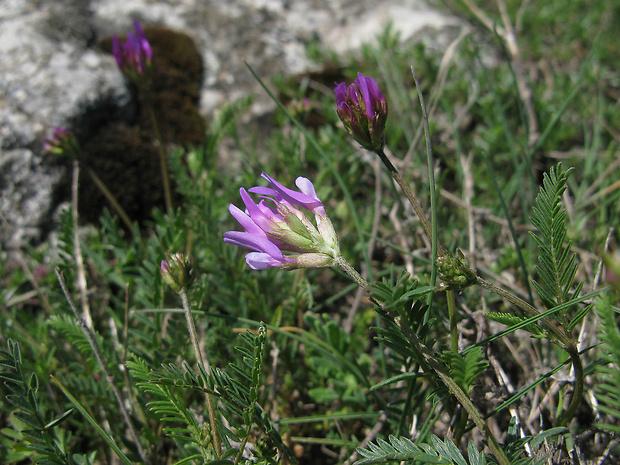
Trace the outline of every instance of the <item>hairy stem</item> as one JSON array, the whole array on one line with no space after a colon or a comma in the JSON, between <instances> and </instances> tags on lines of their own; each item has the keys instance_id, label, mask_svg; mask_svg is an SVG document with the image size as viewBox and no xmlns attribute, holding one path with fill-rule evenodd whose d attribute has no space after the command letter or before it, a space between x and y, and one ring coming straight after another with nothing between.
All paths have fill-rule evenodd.
<instances>
[{"instance_id":1,"label":"hairy stem","mask_svg":"<svg viewBox=\"0 0 620 465\"><path fill-rule=\"evenodd\" d=\"M376 152L379 157L390 173L393 178L398 184L414 209L421 222L425 232L431 241L433 237L431 224L417 199L406 182L382 150Z\"/></svg>"},{"instance_id":2,"label":"hairy stem","mask_svg":"<svg viewBox=\"0 0 620 465\"><path fill-rule=\"evenodd\" d=\"M111 205L130 232L132 231L133 226L131 221L129 217L125 211L119 203L116 198L107 187L95 172L91 169L87 167L87 172L93 181Z\"/></svg>"},{"instance_id":3,"label":"hairy stem","mask_svg":"<svg viewBox=\"0 0 620 465\"><path fill-rule=\"evenodd\" d=\"M169 178L167 167L167 160L164 148L161 134L154 110L149 98L147 96L147 101L146 105L156 138L160 161L160 166L165 199L166 209L169 216L172 214L172 201Z\"/></svg>"},{"instance_id":4,"label":"hairy stem","mask_svg":"<svg viewBox=\"0 0 620 465\"><path fill-rule=\"evenodd\" d=\"M449 316L450 330L451 350L456 353L460 352L459 351L459 346L458 344L459 338L457 322L457 318L455 302L454 291L448 290L446 292L448 312Z\"/></svg>"},{"instance_id":5,"label":"hairy stem","mask_svg":"<svg viewBox=\"0 0 620 465\"><path fill-rule=\"evenodd\" d=\"M501 465L509 465L510 462L486 423L482 415L467 395L451 377L448 370L420 340L411 328L411 325L406 315L402 315L399 324L415 351L422 356L425 361L437 375L469 415L476 426L484 435L488 442L489 447Z\"/></svg>"},{"instance_id":6,"label":"hairy stem","mask_svg":"<svg viewBox=\"0 0 620 465\"><path fill-rule=\"evenodd\" d=\"M466 394L451 377L448 370L420 340L412 329L406 314L402 315L395 315L392 311L387 310L375 299L371 297L371 301L388 314L395 320L399 320L398 325L407 337L412 347L417 354L422 367L427 371L434 371L440 379L466 411L472 419L474 423L484 434L488 442L489 447L497 459L500 465L510 465L510 462L484 420L481 414ZM339 257L338 263L348 275L352 277L360 286L367 289L368 285L358 272L343 258Z\"/></svg>"},{"instance_id":7,"label":"hairy stem","mask_svg":"<svg viewBox=\"0 0 620 465\"><path fill-rule=\"evenodd\" d=\"M179 294L181 297L191 341L198 364L205 370L210 370L204 359L198 343L197 333L188 298L186 292L182 290ZM221 442L217 425L215 411L216 410L212 395L208 391L206 394L206 400L208 413L212 434L213 443L216 455L219 459L221 456ZM203 380L204 386L206 388L206 380Z\"/></svg>"},{"instance_id":8,"label":"hairy stem","mask_svg":"<svg viewBox=\"0 0 620 465\"><path fill-rule=\"evenodd\" d=\"M556 337L560 344L569 355L574 371L575 378L574 387L574 391L568 408L562 415L559 420L559 425L566 425L572 418L575 414L581 402L583 396L584 378L583 362L580 357L576 342L562 327L555 324L548 318L543 318L541 321L547 330ZM527 316L532 317L540 315L540 312L533 306L516 296L479 277L478 276L477 281L479 285L499 295L520 308Z\"/></svg>"}]
</instances>

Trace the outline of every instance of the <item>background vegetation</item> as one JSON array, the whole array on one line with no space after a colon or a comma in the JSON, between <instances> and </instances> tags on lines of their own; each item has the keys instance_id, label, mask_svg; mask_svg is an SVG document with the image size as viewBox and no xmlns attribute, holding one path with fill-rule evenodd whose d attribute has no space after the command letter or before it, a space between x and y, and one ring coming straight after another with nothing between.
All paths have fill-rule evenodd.
<instances>
[{"instance_id":1,"label":"background vegetation","mask_svg":"<svg viewBox=\"0 0 620 465\"><path fill-rule=\"evenodd\" d=\"M620 20L619 2L565 2L452 2L446 5L473 24L442 55L418 43L402 42L391 28L357 54L342 61L311 43L308 52L325 71L292 79L262 76L301 126L277 112L268 136L246 133L237 120L251 107L251 96L224 106L210 123L204 145L169 148L169 168L179 196L173 213L155 207L148 219L127 230L111 212L76 232L70 210L63 216L56 241L0 260L1 363L0 460L4 463L105 463L140 462L140 455L109 382L111 376L151 463L203 463L210 447L202 385L178 296L164 286L158 267L168 251L193 254L195 282L189 293L200 341L221 391L222 427L232 445L255 444L255 462L340 463L378 463L386 459L405 460L450 463L484 463L481 432L459 423L459 408L429 377L414 375L415 361L394 342L396 331L374 309L367 296L338 269L250 271L240 250L221 241L223 232L237 228L227 206L240 203L238 188L256 186L263 170L290 187L297 175L311 178L337 230L344 256L371 282L384 282L385 298L412 309L411 279L426 287L431 279L430 245L416 216L375 155L361 149L341 128L335 111L333 80L352 80L358 71L375 78L389 101L386 151L427 210L429 185L419 103L409 67L414 66L427 102L434 154L440 242L450 251L461 249L479 274L542 309L547 304L531 281L540 281L540 250L531 219L544 174L561 161L564 170L573 166L561 204L570 254L577 254L576 278L568 292L583 296L603 287L601 257L618 246L620 215L620 51L614 27ZM573 390L573 374L563 349L522 329L495 339L499 332L520 323L511 304L479 287L456 294L458 350L471 350L448 364L475 404L488 417L491 431L512 450L513 463L616 463L620 454L618 291L608 290L566 309L585 367L585 397L568 426L558 421ZM454 349L445 295L437 292L418 335L437 353ZM87 307L108 372L101 368L60 287L54 268L59 267L80 312ZM218 157L223 140L235 146L238 160ZM243 463L242 453L224 459ZM489 338L493 340L472 351L473 345ZM84 261L77 259L76 239Z\"/></svg>"}]
</instances>

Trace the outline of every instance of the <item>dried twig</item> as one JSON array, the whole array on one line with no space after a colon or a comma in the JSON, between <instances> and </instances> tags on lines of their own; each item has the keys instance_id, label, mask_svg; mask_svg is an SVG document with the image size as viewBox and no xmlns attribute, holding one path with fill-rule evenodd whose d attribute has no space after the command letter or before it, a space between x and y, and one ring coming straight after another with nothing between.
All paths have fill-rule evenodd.
<instances>
[{"instance_id":1,"label":"dried twig","mask_svg":"<svg viewBox=\"0 0 620 465\"><path fill-rule=\"evenodd\" d=\"M116 384L114 376L110 370L97 341L95 335L83 316L79 312L71 296L65 280L64 276L60 270L56 268L55 272L66 299L81 329L86 337L93 352L100 368L104 373L108 384L112 390L119 406L119 409L140 457L145 464L150 463L147 455L142 446L125 406L120 390Z\"/></svg>"}]
</instances>

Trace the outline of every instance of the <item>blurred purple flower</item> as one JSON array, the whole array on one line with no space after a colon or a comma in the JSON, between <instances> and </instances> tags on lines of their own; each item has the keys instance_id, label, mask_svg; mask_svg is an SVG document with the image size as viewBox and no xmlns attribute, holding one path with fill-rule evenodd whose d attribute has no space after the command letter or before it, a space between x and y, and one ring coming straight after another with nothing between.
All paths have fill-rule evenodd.
<instances>
[{"instance_id":1,"label":"blurred purple flower","mask_svg":"<svg viewBox=\"0 0 620 465\"><path fill-rule=\"evenodd\" d=\"M385 142L384 133L388 112L387 103L375 80L358 73L358 77L348 88L345 83L337 84L334 90L336 95L337 113L348 133L365 148L376 152L382 150Z\"/></svg>"},{"instance_id":2,"label":"blurred purple flower","mask_svg":"<svg viewBox=\"0 0 620 465\"><path fill-rule=\"evenodd\" d=\"M262 198L257 205L244 188L240 188L240 194L246 208L245 212L231 203L229 211L246 231L229 231L224 234L224 242L254 250L246 255L246 262L253 269L257 270L275 267L289 269L330 266L337 263L340 256L340 250L335 231L322 203L318 197L311 181L303 177L298 177L296 181L299 192L285 187L263 172L262 177L268 180L271 187L254 187L248 190ZM314 215L316 225L312 222L300 208L306 210Z\"/></svg>"},{"instance_id":3,"label":"blurred purple flower","mask_svg":"<svg viewBox=\"0 0 620 465\"><path fill-rule=\"evenodd\" d=\"M128 32L126 41L121 42L116 35L113 38L113 54L119 68L124 72L131 76L136 74L140 75L146 72L151 65L152 55L152 50L141 26L137 21L133 21L133 25L135 33Z\"/></svg>"},{"instance_id":4,"label":"blurred purple flower","mask_svg":"<svg viewBox=\"0 0 620 465\"><path fill-rule=\"evenodd\" d=\"M80 151L79 144L73 132L67 129L55 127L51 135L44 140L44 149L49 152L58 155L77 157Z\"/></svg>"}]
</instances>

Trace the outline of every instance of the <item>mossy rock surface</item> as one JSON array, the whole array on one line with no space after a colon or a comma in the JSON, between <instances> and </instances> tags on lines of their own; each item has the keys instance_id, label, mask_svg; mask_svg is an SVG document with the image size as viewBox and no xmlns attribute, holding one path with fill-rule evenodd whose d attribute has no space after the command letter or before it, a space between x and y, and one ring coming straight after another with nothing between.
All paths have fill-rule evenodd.
<instances>
[{"instance_id":1,"label":"mossy rock surface","mask_svg":"<svg viewBox=\"0 0 620 465\"><path fill-rule=\"evenodd\" d=\"M149 218L151 209L164 203L158 152L151 134L137 126L129 126L121 124L110 124L100 130L98 134L85 143L83 147L83 159L79 194L80 204L80 216L83 221L97 223L104 207L113 211L110 204L88 174L88 169L92 169L112 193L131 219L141 221Z\"/></svg>"},{"instance_id":2,"label":"mossy rock surface","mask_svg":"<svg viewBox=\"0 0 620 465\"><path fill-rule=\"evenodd\" d=\"M198 106L204 70L200 53L190 36L161 27L148 26L143 29L153 51L152 73L149 90L142 89L127 81L132 88L137 104L136 119L128 123L112 122L102 125L91 138L82 142L84 167L92 169L113 194L132 220L143 221L149 218L153 207L163 207L164 201L159 154L149 106L153 110L165 147L198 145L205 141L206 123L200 114ZM80 215L83 221L97 223L104 207L112 210L110 204L89 176L87 168L82 175L80 186ZM102 48L111 53L111 37L101 42ZM122 42L126 37L120 36Z\"/></svg>"}]
</instances>

